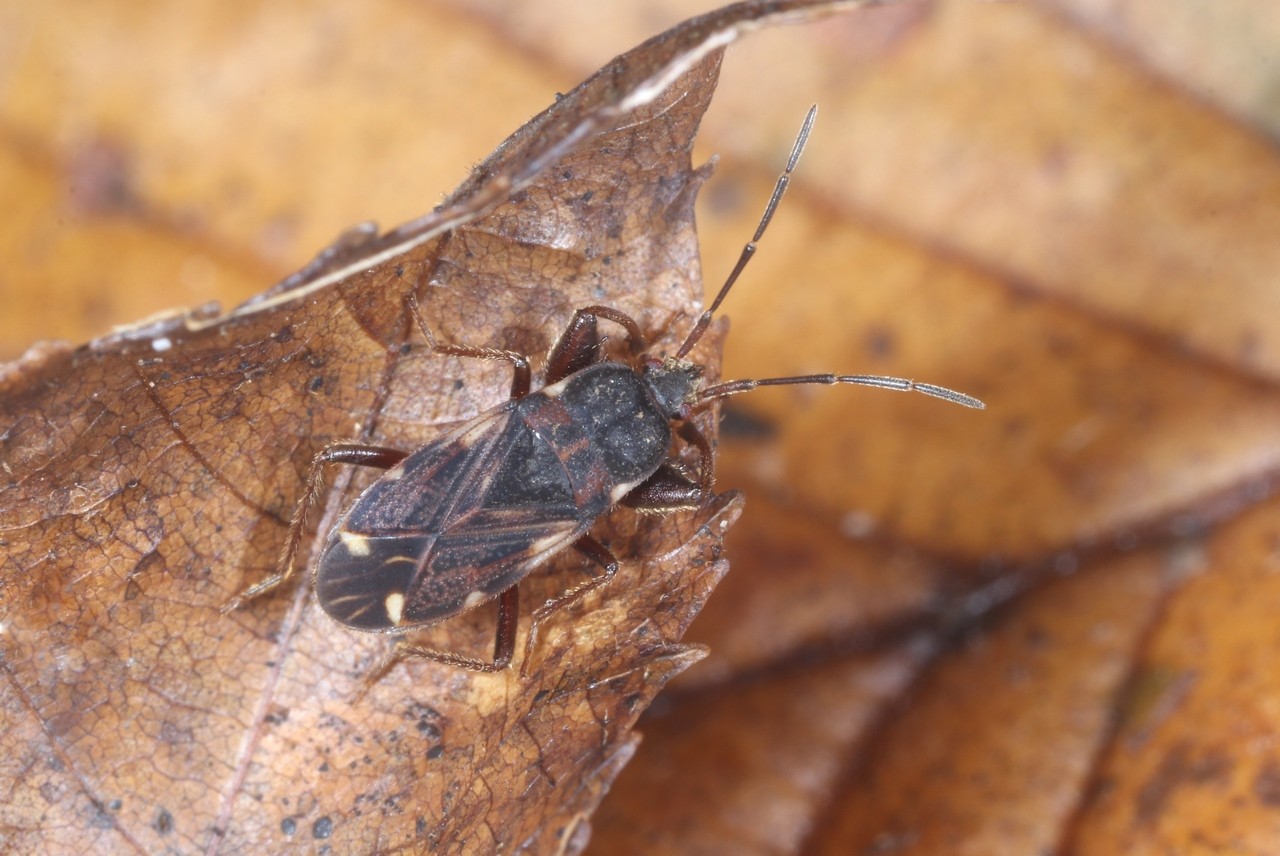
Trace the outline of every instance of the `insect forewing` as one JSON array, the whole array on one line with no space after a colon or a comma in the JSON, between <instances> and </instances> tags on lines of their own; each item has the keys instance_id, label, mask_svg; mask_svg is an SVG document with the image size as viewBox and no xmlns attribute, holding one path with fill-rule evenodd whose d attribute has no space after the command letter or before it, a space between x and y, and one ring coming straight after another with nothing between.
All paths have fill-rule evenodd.
<instances>
[{"instance_id":1,"label":"insect forewing","mask_svg":"<svg viewBox=\"0 0 1280 856\"><path fill-rule=\"evenodd\" d=\"M591 521L581 519L571 486L549 447L513 417L513 403L490 410L415 452L367 488L330 535L316 570L315 587L324 610L339 622L361 629L387 631L435 622L495 596L585 533Z\"/></svg>"}]
</instances>

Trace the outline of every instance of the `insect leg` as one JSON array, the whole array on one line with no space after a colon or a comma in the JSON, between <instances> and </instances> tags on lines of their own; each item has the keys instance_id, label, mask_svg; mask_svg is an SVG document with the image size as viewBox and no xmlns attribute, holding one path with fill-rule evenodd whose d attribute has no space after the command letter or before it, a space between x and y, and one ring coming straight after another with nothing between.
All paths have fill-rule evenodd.
<instances>
[{"instance_id":1,"label":"insect leg","mask_svg":"<svg viewBox=\"0 0 1280 856\"><path fill-rule=\"evenodd\" d=\"M686 476L679 467L670 463L663 464L655 473L623 497L619 503L646 513L666 513L700 507L705 496L711 493L713 481L713 458L711 444L693 422L685 421L678 425L677 432L685 442L697 449L699 454L699 477L696 483Z\"/></svg>"},{"instance_id":2,"label":"insect leg","mask_svg":"<svg viewBox=\"0 0 1280 856\"><path fill-rule=\"evenodd\" d=\"M229 613L247 602L280 586L293 576L296 557L305 533L306 521L311 508L320 497L324 484L326 465L342 464L389 469L407 457L407 453L395 449L355 443L339 442L325 447L313 460L307 477L303 495L296 506L290 522L286 541L275 574L240 593L223 607L222 613Z\"/></svg>"},{"instance_id":3,"label":"insect leg","mask_svg":"<svg viewBox=\"0 0 1280 856\"><path fill-rule=\"evenodd\" d=\"M549 356L546 372L546 383L550 384L555 383L581 370L598 361L599 357L600 343L597 327L597 316L578 309L554 346Z\"/></svg>"},{"instance_id":4,"label":"insect leg","mask_svg":"<svg viewBox=\"0 0 1280 856\"><path fill-rule=\"evenodd\" d=\"M435 352L454 356L493 360L504 360L512 363L514 370L510 398L519 399L527 395L531 388L531 371L528 357L516 352L499 348L477 347L443 343L438 342L420 313L420 305L415 294L410 293L408 303L414 319L427 341Z\"/></svg>"},{"instance_id":5,"label":"insect leg","mask_svg":"<svg viewBox=\"0 0 1280 856\"><path fill-rule=\"evenodd\" d=\"M517 586L512 586L500 594L498 601L498 618L493 661L489 662L455 653L428 648L401 641L392 648L377 667L366 676L366 685L376 683L398 661L406 658L425 659L472 671L490 673L502 671L510 664L514 651L519 612L519 595Z\"/></svg>"},{"instance_id":6,"label":"insect leg","mask_svg":"<svg viewBox=\"0 0 1280 856\"><path fill-rule=\"evenodd\" d=\"M671 464L664 464L651 476L623 497L619 504L644 512L663 513L699 508L706 493L701 486L688 478Z\"/></svg>"},{"instance_id":7,"label":"insect leg","mask_svg":"<svg viewBox=\"0 0 1280 856\"><path fill-rule=\"evenodd\" d=\"M615 575L619 567L617 559L607 548L589 535L584 535L573 543L573 547L604 569L602 573L558 596L547 601L533 613L529 635L526 642L524 659L521 668L521 677L526 676L531 654L534 649L540 625L547 617L562 608L578 601L592 591L608 583Z\"/></svg>"},{"instance_id":8,"label":"insect leg","mask_svg":"<svg viewBox=\"0 0 1280 856\"><path fill-rule=\"evenodd\" d=\"M714 460L710 443L694 422L686 421L679 424L677 432L681 438L698 450L699 456L699 484L703 493L710 493L712 487L714 472L713 468Z\"/></svg>"},{"instance_id":9,"label":"insect leg","mask_svg":"<svg viewBox=\"0 0 1280 856\"><path fill-rule=\"evenodd\" d=\"M626 329L631 353L638 354L644 351L645 338L637 322L628 315L612 308L598 305L577 309L569 324L554 346L549 356L546 377L547 384L554 383L598 361L600 341L597 329L597 319L604 318L613 321Z\"/></svg>"}]
</instances>

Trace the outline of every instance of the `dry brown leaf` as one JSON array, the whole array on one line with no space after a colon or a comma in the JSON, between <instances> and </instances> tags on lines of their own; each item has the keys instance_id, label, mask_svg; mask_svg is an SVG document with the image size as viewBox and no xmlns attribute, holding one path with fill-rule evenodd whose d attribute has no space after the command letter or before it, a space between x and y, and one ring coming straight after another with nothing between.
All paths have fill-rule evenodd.
<instances>
[{"instance_id":1,"label":"dry brown leaf","mask_svg":"<svg viewBox=\"0 0 1280 856\"><path fill-rule=\"evenodd\" d=\"M586 840L589 814L636 745L630 726L669 678L702 656L678 640L722 573L720 538L739 511L732 494L670 519L611 516L611 543L625 563L614 585L550 619L522 668L485 676L435 664L407 664L360 693L388 642L337 628L311 607L306 585L225 617L219 611L238 591L271 573L311 460L324 445L344 437L409 448L503 400L501 372L433 354L411 316L416 307L443 340L543 354L577 307L607 301L657 336L682 338L701 301L692 205L706 173L690 166L691 141L715 86L722 48L741 33L814 4L745 5L688 23L620 58L516 132L437 210L381 236L370 226L350 230L305 268L224 315L209 307L145 320L75 349L54 343L34 347L0 377L4 480L0 511L4 569L0 621L5 637L8 849L269 850L316 841L343 852L425 848L453 852L578 850ZM479 651L493 620L472 614L423 633L425 645L444 650ZM106 207L128 213L138 208L119 164L93 163ZM573 560L526 588L543 599L572 587L583 569ZM320 530L328 530L353 482L350 471L337 481ZM696 351L714 374L715 335Z\"/></svg>"},{"instance_id":2,"label":"dry brown leaf","mask_svg":"<svg viewBox=\"0 0 1280 856\"><path fill-rule=\"evenodd\" d=\"M992 409L980 416L888 394L782 391L743 400L749 437L722 443L721 484L746 486L750 508L726 547L734 568L692 631L713 650L642 728L647 740L593 820L595 852L1274 852L1278 849L1274 576L1275 373L1280 188L1272 91L1280 14L1262 0L1211 4L1045 0L1041 3L907 2L805 28L768 33L734 48L700 145L725 155L700 220L708 281L722 277L751 227L806 104L823 109L794 188L727 311L736 322L725 369L732 377L834 368L918 376L984 395ZM104 4L78 9L74 30L32 4L8 12L0 33L0 171L14 198L0 222L6 354L15 355L36 335L82 338L165 305L245 298L360 215L396 223L423 211L422 192L449 186L511 126L619 49L696 10L688 2L632 3L445 1L302 10L209 4L141 17ZM43 767L31 774L54 796L67 779ZM346 638L319 640L318 650L351 659ZM481 615L468 625L480 647L488 626ZM454 415L483 402L459 398Z\"/></svg>"}]
</instances>

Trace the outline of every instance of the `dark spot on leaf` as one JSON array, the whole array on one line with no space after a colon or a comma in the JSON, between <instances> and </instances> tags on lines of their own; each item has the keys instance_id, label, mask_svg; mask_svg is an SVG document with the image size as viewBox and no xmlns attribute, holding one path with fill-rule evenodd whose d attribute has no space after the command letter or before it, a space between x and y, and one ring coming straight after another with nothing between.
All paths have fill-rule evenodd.
<instances>
[{"instance_id":1,"label":"dark spot on leaf","mask_svg":"<svg viewBox=\"0 0 1280 856\"><path fill-rule=\"evenodd\" d=\"M313 826L313 837L317 839L327 839L332 835L333 827L333 821L326 815L316 820Z\"/></svg>"},{"instance_id":2,"label":"dark spot on leaf","mask_svg":"<svg viewBox=\"0 0 1280 856\"><path fill-rule=\"evenodd\" d=\"M285 326L278 331L273 335L273 339L279 343L288 343L294 339L294 332L290 326Z\"/></svg>"},{"instance_id":3,"label":"dark spot on leaf","mask_svg":"<svg viewBox=\"0 0 1280 856\"><path fill-rule=\"evenodd\" d=\"M95 806L96 810L89 822L90 828L101 829L111 829L115 827L115 818L112 816L110 807L97 804Z\"/></svg>"},{"instance_id":4,"label":"dark spot on leaf","mask_svg":"<svg viewBox=\"0 0 1280 856\"><path fill-rule=\"evenodd\" d=\"M97 139L75 152L69 166L69 196L74 207L81 213L100 215L137 209L138 203L133 187L131 160L127 148L120 143L104 139Z\"/></svg>"},{"instance_id":5,"label":"dark spot on leaf","mask_svg":"<svg viewBox=\"0 0 1280 856\"><path fill-rule=\"evenodd\" d=\"M309 385L310 392L317 392L324 386L324 380L323 376L316 375L311 381Z\"/></svg>"},{"instance_id":6,"label":"dark spot on leaf","mask_svg":"<svg viewBox=\"0 0 1280 856\"><path fill-rule=\"evenodd\" d=\"M172 831L173 827L173 817L166 809L160 808L157 813L151 827L161 834L166 834Z\"/></svg>"},{"instance_id":7,"label":"dark spot on leaf","mask_svg":"<svg viewBox=\"0 0 1280 856\"><path fill-rule=\"evenodd\" d=\"M435 760L441 757L445 753L442 745L435 745L426 751L426 757L431 760Z\"/></svg>"},{"instance_id":8,"label":"dark spot on leaf","mask_svg":"<svg viewBox=\"0 0 1280 856\"><path fill-rule=\"evenodd\" d=\"M80 713L78 709L73 708L57 713L47 719L46 728L51 735L57 737L63 736L73 729L80 722Z\"/></svg>"},{"instance_id":9,"label":"dark spot on leaf","mask_svg":"<svg viewBox=\"0 0 1280 856\"><path fill-rule=\"evenodd\" d=\"M1021 417L1014 417L1002 421L1000 427L1005 437L1010 438L1017 437L1023 435L1028 431L1030 426L1027 419Z\"/></svg>"},{"instance_id":10,"label":"dark spot on leaf","mask_svg":"<svg viewBox=\"0 0 1280 856\"><path fill-rule=\"evenodd\" d=\"M284 835L291 836L296 833L297 826L296 821L292 818L284 818L281 823L281 830Z\"/></svg>"},{"instance_id":11,"label":"dark spot on leaf","mask_svg":"<svg viewBox=\"0 0 1280 856\"><path fill-rule=\"evenodd\" d=\"M891 357L894 352L896 343L893 332L889 329L878 326L873 326L867 330L864 340L864 347L871 357L879 359Z\"/></svg>"},{"instance_id":12,"label":"dark spot on leaf","mask_svg":"<svg viewBox=\"0 0 1280 856\"><path fill-rule=\"evenodd\" d=\"M185 720L174 721L173 719L165 719L160 725L157 737L163 743L176 746L189 745L195 742L195 735Z\"/></svg>"},{"instance_id":13,"label":"dark spot on leaf","mask_svg":"<svg viewBox=\"0 0 1280 856\"><path fill-rule=\"evenodd\" d=\"M1253 789L1260 802L1270 808L1280 809L1280 765L1273 761L1266 762L1254 780Z\"/></svg>"}]
</instances>

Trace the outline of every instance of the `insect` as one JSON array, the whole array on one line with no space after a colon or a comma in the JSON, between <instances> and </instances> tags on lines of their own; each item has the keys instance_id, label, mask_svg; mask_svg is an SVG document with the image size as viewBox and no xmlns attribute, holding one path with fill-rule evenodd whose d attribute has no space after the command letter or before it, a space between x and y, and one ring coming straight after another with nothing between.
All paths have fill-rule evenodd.
<instances>
[{"instance_id":1,"label":"insect","mask_svg":"<svg viewBox=\"0 0 1280 856\"><path fill-rule=\"evenodd\" d=\"M776 210L811 131L817 108L810 109L757 227L724 284L672 356L650 356L639 324L625 313L600 305L578 309L550 352L542 388L532 391L530 358L512 351L438 343L413 302L409 308L436 353L510 362L514 371L509 400L411 453L357 442L328 445L314 460L305 491L293 516L279 573L245 592L237 603L271 590L292 576L310 507L321 494L326 466L337 464L379 468L386 471L352 503L328 536L313 572L313 587L322 610L339 623L361 631L395 633L426 627L497 597L498 621L492 661L400 642L390 656L419 657L482 672L502 671L513 659L519 608L518 582L564 549L574 548L600 567L601 572L536 609L526 647L526 664L539 626L550 614L608 583L619 569L616 557L589 533L593 523L617 504L659 514L698 507L713 487L712 449L690 415L711 401L766 386L805 384L850 384L919 392L973 408L984 407L978 400L943 387L890 377L824 374L731 381L701 388L702 367L687 359L752 256ZM626 333L631 359L617 360L603 356L598 321L617 323ZM698 453L697 473L689 474L670 456L675 436Z\"/></svg>"}]
</instances>

